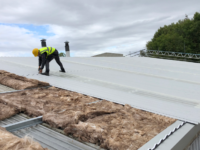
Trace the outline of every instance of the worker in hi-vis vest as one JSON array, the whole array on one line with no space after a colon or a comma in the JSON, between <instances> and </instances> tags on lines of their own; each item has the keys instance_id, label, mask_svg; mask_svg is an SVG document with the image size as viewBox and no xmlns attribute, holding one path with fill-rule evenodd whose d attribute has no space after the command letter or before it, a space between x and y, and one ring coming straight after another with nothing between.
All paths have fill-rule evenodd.
<instances>
[{"instance_id":1,"label":"worker in hi-vis vest","mask_svg":"<svg viewBox=\"0 0 200 150\"><path fill-rule=\"evenodd\" d=\"M60 61L59 54L57 50L58 49L56 49L52 47L45 47L38 49L39 48L34 48L32 52L35 57L39 56L39 69L38 69L40 74L49 76L49 62L55 58L55 59L57 63L60 67L61 68L60 72L65 72L65 70L61 62ZM42 73L42 71L44 67L45 63L46 65L46 69L45 73Z\"/></svg>"}]
</instances>

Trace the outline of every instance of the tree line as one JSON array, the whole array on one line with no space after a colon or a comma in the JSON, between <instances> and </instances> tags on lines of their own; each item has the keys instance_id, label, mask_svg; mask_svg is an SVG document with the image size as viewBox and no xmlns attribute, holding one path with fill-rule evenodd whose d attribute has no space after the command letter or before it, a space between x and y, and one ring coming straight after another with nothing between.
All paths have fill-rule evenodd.
<instances>
[{"instance_id":1,"label":"tree line","mask_svg":"<svg viewBox=\"0 0 200 150\"><path fill-rule=\"evenodd\" d=\"M156 50L165 51L178 52L189 53L200 54L200 13L198 12L196 12L193 17L194 18L189 19L187 15L185 17L183 20L179 20L177 23L173 23L169 25L165 25L164 27L160 27L156 32L153 37L151 41L148 41L146 45L148 51L149 50Z\"/></svg>"}]
</instances>

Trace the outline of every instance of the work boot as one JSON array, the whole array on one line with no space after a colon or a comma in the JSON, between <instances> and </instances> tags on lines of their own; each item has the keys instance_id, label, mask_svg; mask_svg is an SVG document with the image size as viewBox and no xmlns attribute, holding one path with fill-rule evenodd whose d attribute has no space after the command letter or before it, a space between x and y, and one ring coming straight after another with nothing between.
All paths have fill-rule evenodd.
<instances>
[{"instance_id":1,"label":"work boot","mask_svg":"<svg viewBox=\"0 0 200 150\"><path fill-rule=\"evenodd\" d=\"M63 68L59 71L65 73L65 69Z\"/></svg>"},{"instance_id":2,"label":"work boot","mask_svg":"<svg viewBox=\"0 0 200 150\"><path fill-rule=\"evenodd\" d=\"M45 72L46 73L41 73L41 75L44 75L49 76L49 73Z\"/></svg>"}]
</instances>

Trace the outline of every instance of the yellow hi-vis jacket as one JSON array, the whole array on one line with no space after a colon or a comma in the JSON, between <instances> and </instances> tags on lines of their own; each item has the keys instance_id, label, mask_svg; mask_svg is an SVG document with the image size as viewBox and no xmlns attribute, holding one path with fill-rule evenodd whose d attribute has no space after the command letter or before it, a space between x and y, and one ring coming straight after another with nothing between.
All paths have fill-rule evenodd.
<instances>
[{"instance_id":1,"label":"yellow hi-vis jacket","mask_svg":"<svg viewBox=\"0 0 200 150\"><path fill-rule=\"evenodd\" d=\"M54 53L56 49L52 47L44 47L40 49L39 48L40 54L42 54L46 52L47 53L47 57L53 53L53 51Z\"/></svg>"}]
</instances>

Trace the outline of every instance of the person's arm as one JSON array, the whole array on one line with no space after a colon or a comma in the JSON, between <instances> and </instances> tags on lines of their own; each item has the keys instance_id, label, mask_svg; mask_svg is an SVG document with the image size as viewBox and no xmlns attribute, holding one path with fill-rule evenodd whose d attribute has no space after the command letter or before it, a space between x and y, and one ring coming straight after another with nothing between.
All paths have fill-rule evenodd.
<instances>
[{"instance_id":1,"label":"person's arm","mask_svg":"<svg viewBox=\"0 0 200 150\"><path fill-rule=\"evenodd\" d=\"M37 57L39 58L39 68L41 66L42 62L42 57L41 56Z\"/></svg>"},{"instance_id":2,"label":"person's arm","mask_svg":"<svg viewBox=\"0 0 200 150\"><path fill-rule=\"evenodd\" d=\"M43 69L46 62L46 58L47 54L46 52L42 54L41 54L40 58L41 56L41 61L40 70L42 70Z\"/></svg>"},{"instance_id":3,"label":"person's arm","mask_svg":"<svg viewBox=\"0 0 200 150\"><path fill-rule=\"evenodd\" d=\"M42 57L40 56L38 57L39 63L39 65L38 70L39 70L42 63Z\"/></svg>"}]
</instances>

